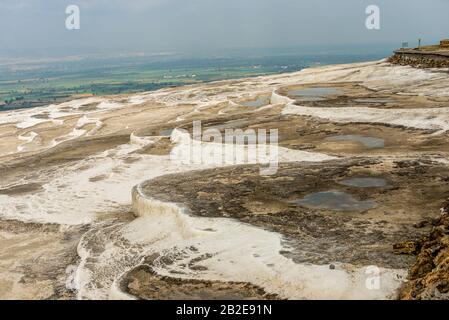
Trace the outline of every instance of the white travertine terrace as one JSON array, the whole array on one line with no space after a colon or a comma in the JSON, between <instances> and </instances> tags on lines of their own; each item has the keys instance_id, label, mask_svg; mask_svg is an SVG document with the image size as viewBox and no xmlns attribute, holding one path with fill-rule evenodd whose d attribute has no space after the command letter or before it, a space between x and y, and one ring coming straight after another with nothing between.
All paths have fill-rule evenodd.
<instances>
[{"instance_id":1,"label":"white travertine terrace","mask_svg":"<svg viewBox=\"0 0 449 320\"><path fill-rule=\"evenodd\" d=\"M83 237L77 249L82 260L71 275L79 299L122 297L115 282L129 269L139 264L143 256L153 252L169 254L177 248L195 245L200 251L191 252L191 256L212 252L217 254L205 263L207 271L179 276L197 279L240 281L250 282L286 298L382 299L391 297L400 284L398 277L406 275L404 270L382 269L384 283L382 290L370 291L365 288L365 269L343 264L336 270L331 270L326 266L296 264L278 253L282 250L281 235L226 219L190 217L178 204L165 203L143 196L138 185L146 180L172 173L211 168L212 164L194 165L183 165L171 162L169 156L135 154L136 150L160 140L157 136L138 136L135 131L153 124L174 123L199 117L226 114L241 106L233 102L250 95L271 94L270 107L279 105L283 107L282 115L302 115L325 119L335 122L371 122L434 130L439 134L449 129L449 108L418 109L334 108L305 107L294 105L291 99L278 94L277 90L283 86L312 83L357 82L368 88L387 93L441 97L449 97L449 78L446 73L391 65L383 61L307 69L296 73L229 81L167 89L125 97L95 97L45 107L0 113L0 156L9 160L45 151L60 145L89 137L101 137L118 132L130 135L130 141L105 151L59 166L50 174L35 172L44 190L35 193L13 196L0 194L0 218L41 223L55 223L64 226L90 224L90 229ZM107 227L112 233L102 226L101 215L132 204L138 217L134 221ZM302 161L322 161L335 158L324 154L280 148L281 162ZM113 235L114 239L99 256L89 250L89 241L102 234ZM162 276L176 270L178 263L169 267L161 265L157 270ZM183 148L190 137L178 138L175 148ZM82 106L97 104L95 109L83 111ZM97 265L86 267L87 259L94 259ZM11 183L0 182L0 188L10 187ZM26 183L27 177L23 177L14 184ZM228 264L234 257L240 257L233 265ZM94 182L89 179L100 176L104 178ZM253 112L264 112L258 108Z\"/></svg>"}]
</instances>

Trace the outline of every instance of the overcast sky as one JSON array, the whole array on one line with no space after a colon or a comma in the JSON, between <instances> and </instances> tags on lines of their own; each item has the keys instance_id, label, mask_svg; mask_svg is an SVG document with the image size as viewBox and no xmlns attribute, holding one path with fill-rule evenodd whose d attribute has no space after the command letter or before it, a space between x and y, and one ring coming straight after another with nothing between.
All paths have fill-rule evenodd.
<instances>
[{"instance_id":1,"label":"overcast sky","mask_svg":"<svg viewBox=\"0 0 449 320\"><path fill-rule=\"evenodd\" d=\"M69 0L0 0L0 52L49 52L56 50L69 54L92 52L122 51L173 52L242 47L286 47L316 45L355 44L359 45L393 43L408 41L413 45L420 36L427 44L449 36L449 0L287 0ZM81 11L81 30L69 31L65 28L65 9L68 4L77 4ZM377 4L381 10L381 30L376 31L365 29L365 8L371 4Z\"/></svg>"}]
</instances>

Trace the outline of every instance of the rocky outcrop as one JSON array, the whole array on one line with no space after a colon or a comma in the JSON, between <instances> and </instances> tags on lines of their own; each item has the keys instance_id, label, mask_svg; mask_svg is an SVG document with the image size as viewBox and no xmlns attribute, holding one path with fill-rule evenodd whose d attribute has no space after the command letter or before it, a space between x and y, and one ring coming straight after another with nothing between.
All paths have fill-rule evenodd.
<instances>
[{"instance_id":1,"label":"rocky outcrop","mask_svg":"<svg viewBox=\"0 0 449 320\"><path fill-rule=\"evenodd\" d=\"M389 58L388 61L393 64L406 65L418 68L449 68L449 56L445 59L436 59L431 56L426 55L414 54L413 55L409 54L400 54L396 53L396 54Z\"/></svg>"},{"instance_id":2,"label":"rocky outcrop","mask_svg":"<svg viewBox=\"0 0 449 320\"><path fill-rule=\"evenodd\" d=\"M408 281L403 287L400 293L400 299L409 300L439 300L444 299L449 300L449 200L443 208L441 216L438 218L429 222L432 226L432 230L429 235L423 237L416 241L410 241L401 243L394 246L395 252L399 254L409 254L418 256L416 262L409 271ZM420 227L424 224L422 224L416 227Z\"/></svg>"}]
</instances>

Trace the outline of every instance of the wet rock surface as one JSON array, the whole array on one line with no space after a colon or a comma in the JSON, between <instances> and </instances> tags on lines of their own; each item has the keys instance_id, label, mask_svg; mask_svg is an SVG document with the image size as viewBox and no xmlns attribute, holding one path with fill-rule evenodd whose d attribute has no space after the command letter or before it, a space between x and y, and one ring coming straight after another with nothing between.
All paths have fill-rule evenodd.
<instances>
[{"instance_id":1,"label":"wet rock surface","mask_svg":"<svg viewBox=\"0 0 449 320\"><path fill-rule=\"evenodd\" d=\"M132 295L140 299L155 300L272 300L279 299L275 294L267 294L263 289L248 283L212 281L200 280L184 279L158 275L150 266L145 265L141 265L128 273L122 282L122 289Z\"/></svg>"},{"instance_id":2,"label":"wet rock surface","mask_svg":"<svg viewBox=\"0 0 449 320\"><path fill-rule=\"evenodd\" d=\"M260 130L258 129L278 129L279 146L295 150L318 152L336 156L374 156L397 155L408 153L428 154L433 156L445 152L449 152L448 137L447 133L435 135L433 130L420 130L385 124L359 123L337 123L318 118L290 115L280 115L282 108L274 107L260 114L254 114L222 115L214 118L201 119L201 130L218 129L224 137L226 129ZM192 122L178 126L192 133ZM396 107L405 107L405 103L397 103ZM320 106L327 106L328 101L320 102Z\"/></svg>"},{"instance_id":3,"label":"wet rock surface","mask_svg":"<svg viewBox=\"0 0 449 320\"><path fill-rule=\"evenodd\" d=\"M413 162L408 161L387 163L374 160L351 160L330 161L322 164L299 163L293 164L281 164L277 175L267 177L259 176L258 168L249 166L224 168L165 177L147 182L143 187L145 193L157 199L176 202L189 209L190 214L206 217L229 217L263 228L281 233L289 247L283 254L299 262L326 264L338 261L359 265L372 264L393 268L407 268L413 261L412 257L394 255L392 248L393 244L405 239L409 239L411 235L421 236L427 230L414 228L414 224L428 217L438 210L438 200L448 194L449 186L440 183L449 173L447 167L427 161ZM325 209L312 209L290 203L291 201L306 196L312 192L326 191L330 189L340 190L352 195L356 200L374 200L379 205L372 209L341 212ZM390 182L388 186L367 188L352 187L339 184L341 179L363 174L373 174L384 177Z\"/></svg>"}]
</instances>

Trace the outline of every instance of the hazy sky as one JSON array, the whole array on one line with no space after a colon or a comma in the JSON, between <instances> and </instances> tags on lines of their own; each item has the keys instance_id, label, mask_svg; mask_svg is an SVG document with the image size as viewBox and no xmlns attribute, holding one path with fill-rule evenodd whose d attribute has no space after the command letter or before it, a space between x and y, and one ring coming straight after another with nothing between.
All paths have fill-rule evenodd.
<instances>
[{"instance_id":1,"label":"hazy sky","mask_svg":"<svg viewBox=\"0 0 449 320\"><path fill-rule=\"evenodd\" d=\"M287 0L69 0L0 0L0 53L9 52L31 53L35 52L48 53L55 51L75 54L88 52L125 51L171 52L244 47L286 47L328 44L376 44L409 42L414 45L418 37L422 37L427 43L449 37L449 0ZM79 5L81 12L81 30L69 31L65 28L65 7L70 4ZM365 8L372 3L381 8L381 30L376 31L365 29Z\"/></svg>"}]
</instances>

